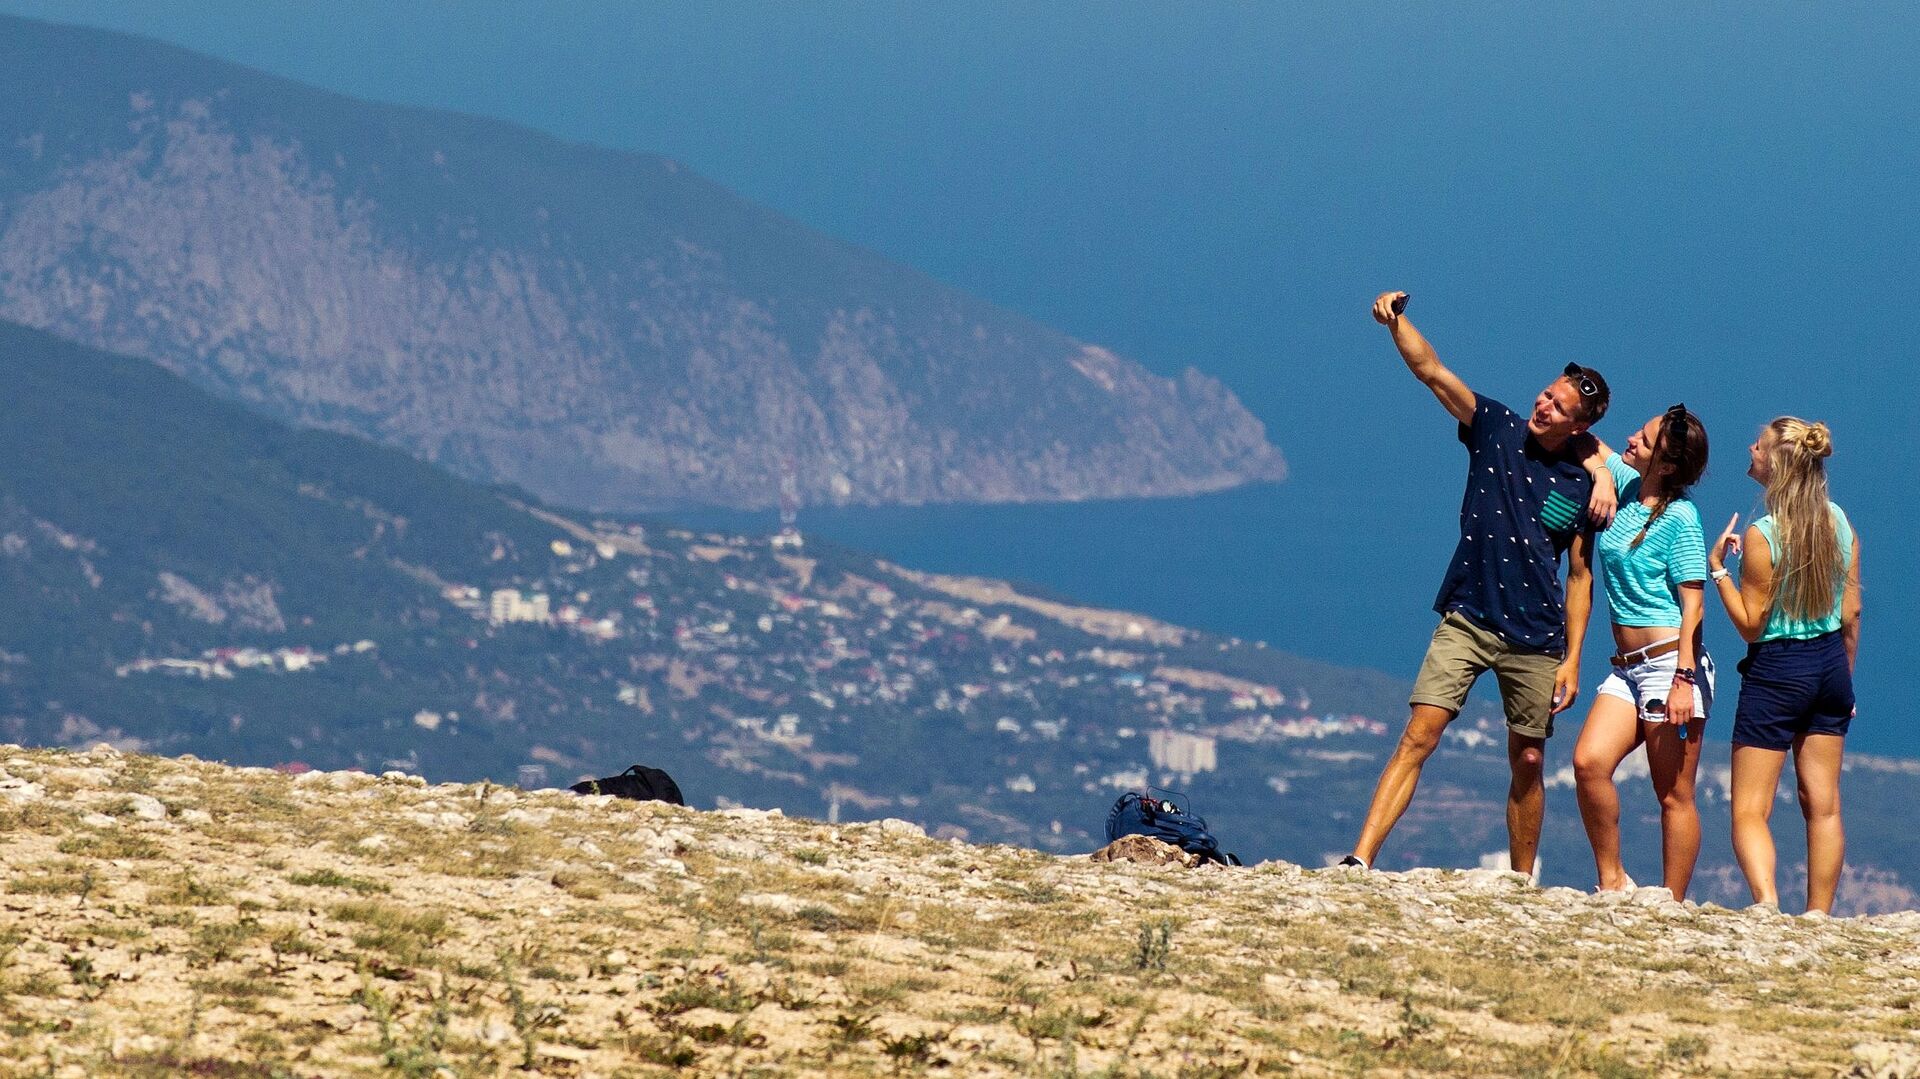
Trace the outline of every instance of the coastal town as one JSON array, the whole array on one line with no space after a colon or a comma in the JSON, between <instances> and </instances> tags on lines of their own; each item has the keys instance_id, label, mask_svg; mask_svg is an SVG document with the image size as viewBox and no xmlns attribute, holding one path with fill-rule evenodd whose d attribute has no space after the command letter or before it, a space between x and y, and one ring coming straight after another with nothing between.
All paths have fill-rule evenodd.
<instances>
[{"instance_id":1,"label":"coastal town","mask_svg":"<svg viewBox=\"0 0 1920 1079\"><path fill-rule=\"evenodd\" d=\"M1317 708L1308 690L1211 668L1209 658L1259 656L1265 646L1204 636L1133 615L1038 601L993 582L929 575L837 551L809 554L796 530L766 540L603 521L550 542L540 557L503 560L500 577L479 582L435 581L446 613L434 633L481 664L492 654L537 649L613 676L595 681L591 704L635 731L669 726L684 738L700 737L710 763L771 785L770 795L797 785L817 795L825 816L876 811L915 796L882 783L890 731L929 731L963 750L978 771L976 799L1115 792L1154 785L1187 788L1199 778L1273 757L1252 750L1286 743L1379 742L1388 730L1377 717ZM309 677L329 664L379 661L382 643L365 639L332 645L226 645L179 657L141 657L119 665L115 674L228 680L256 676ZM523 716L500 688L482 688L467 696L415 701L390 721L441 737ZM558 731L532 742L508 773L526 787L565 783L590 773L591 755ZM1269 792L1286 794L1292 777L1273 771L1258 778ZM420 765L421 753L377 764Z\"/></svg>"}]
</instances>

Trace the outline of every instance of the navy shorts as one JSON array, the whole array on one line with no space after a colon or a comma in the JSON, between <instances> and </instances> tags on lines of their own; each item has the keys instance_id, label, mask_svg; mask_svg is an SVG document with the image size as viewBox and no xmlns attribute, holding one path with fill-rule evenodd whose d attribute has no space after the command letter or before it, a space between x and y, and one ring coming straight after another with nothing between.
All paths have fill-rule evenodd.
<instances>
[{"instance_id":1,"label":"navy shorts","mask_svg":"<svg viewBox=\"0 0 1920 1079\"><path fill-rule=\"evenodd\" d=\"M1807 640L1778 639L1750 645L1745 659L1737 667L1742 676L1732 735L1732 744L1782 751L1789 749L1797 737L1807 734L1846 735L1856 700L1842 635L1837 631Z\"/></svg>"}]
</instances>

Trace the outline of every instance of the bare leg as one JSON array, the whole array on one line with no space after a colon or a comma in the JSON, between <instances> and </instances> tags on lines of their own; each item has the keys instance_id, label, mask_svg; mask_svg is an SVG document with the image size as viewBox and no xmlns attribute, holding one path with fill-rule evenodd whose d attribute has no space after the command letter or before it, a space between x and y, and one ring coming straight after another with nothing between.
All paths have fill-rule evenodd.
<instances>
[{"instance_id":1,"label":"bare leg","mask_svg":"<svg viewBox=\"0 0 1920 1079\"><path fill-rule=\"evenodd\" d=\"M1431 705L1416 704L1411 707L1409 722L1378 782L1353 853L1371 866L1388 835L1407 808L1416 789L1422 767L1438 746L1442 733L1457 713Z\"/></svg>"},{"instance_id":2,"label":"bare leg","mask_svg":"<svg viewBox=\"0 0 1920 1079\"><path fill-rule=\"evenodd\" d=\"M1748 881L1755 902L1779 904L1775 876L1775 848L1768 823L1786 752L1736 744L1732 757L1732 838L1736 857Z\"/></svg>"},{"instance_id":3,"label":"bare leg","mask_svg":"<svg viewBox=\"0 0 1920 1079\"><path fill-rule=\"evenodd\" d=\"M1582 821L1594 853L1599 891L1616 891L1625 888L1627 876L1621 861L1619 843L1619 797L1612 777L1618 766L1640 740L1640 726L1634 704L1609 695L1597 695L1574 749L1576 790Z\"/></svg>"},{"instance_id":4,"label":"bare leg","mask_svg":"<svg viewBox=\"0 0 1920 1079\"><path fill-rule=\"evenodd\" d=\"M1510 863L1515 872L1531 875L1536 858L1544 811L1544 786L1543 781L1544 739L1525 736L1509 730L1508 756L1511 774L1507 803L1507 819L1510 843Z\"/></svg>"},{"instance_id":5,"label":"bare leg","mask_svg":"<svg viewBox=\"0 0 1920 1079\"><path fill-rule=\"evenodd\" d=\"M1700 820L1695 799L1695 783L1705 723L1697 720L1690 725L1688 740L1680 741L1678 728L1671 724L1646 724L1644 729L1648 760L1653 787L1661 807L1663 870L1665 885L1676 899L1684 899L1698 857L1701 840Z\"/></svg>"},{"instance_id":6,"label":"bare leg","mask_svg":"<svg viewBox=\"0 0 1920 1079\"><path fill-rule=\"evenodd\" d=\"M1807 829L1808 859L1808 909L1830 913L1843 867L1845 842L1841 813L1839 785L1844 737L1830 734L1808 734L1795 739L1794 750L1800 802Z\"/></svg>"}]
</instances>

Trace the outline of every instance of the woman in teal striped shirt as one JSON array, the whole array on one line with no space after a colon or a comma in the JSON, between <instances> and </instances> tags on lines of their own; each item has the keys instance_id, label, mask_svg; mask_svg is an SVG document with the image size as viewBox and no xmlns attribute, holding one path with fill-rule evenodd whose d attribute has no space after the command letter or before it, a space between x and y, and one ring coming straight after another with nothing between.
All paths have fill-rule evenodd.
<instances>
[{"instance_id":1,"label":"woman in teal striped shirt","mask_svg":"<svg viewBox=\"0 0 1920 1079\"><path fill-rule=\"evenodd\" d=\"M1621 761L1642 743L1661 810L1664 882L1677 900L1686 894L1700 847L1700 825L1694 794L1700 739L1713 697L1713 666L1702 640L1706 554L1700 517L1686 493L1707 467L1708 440L1700 419L1678 403L1630 436L1624 455L1602 451L1619 493L1619 513L1595 542L1596 560L1610 609L1616 648L1611 671L1599 688L1573 753L1578 801L1595 858L1600 891L1632 888L1621 859L1619 841L1619 796L1612 777Z\"/></svg>"},{"instance_id":2,"label":"woman in teal striped shirt","mask_svg":"<svg viewBox=\"0 0 1920 1079\"><path fill-rule=\"evenodd\" d=\"M1829 497L1824 461L1832 453L1832 437L1825 424L1781 416L1770 423L1751 447L1749 475L1764 486L1767 512L1736 539L1737 515L1709 551L1712 579L1733 624L1750 648L1739 669L1743 677L1733 728L1732 804L1734 849L1756 903L1778 906L1774 846L1768 822L1787 752L1793 752L1808 845L1808 910L1830 912L1845 857L1839 791L1843 746L1855 706L1852 672L1858 644L1860 608L1860 547L1846 514ZM1737 585L1722 562L1732 552L1742 555Z\"/></svg>"}]
</instances>

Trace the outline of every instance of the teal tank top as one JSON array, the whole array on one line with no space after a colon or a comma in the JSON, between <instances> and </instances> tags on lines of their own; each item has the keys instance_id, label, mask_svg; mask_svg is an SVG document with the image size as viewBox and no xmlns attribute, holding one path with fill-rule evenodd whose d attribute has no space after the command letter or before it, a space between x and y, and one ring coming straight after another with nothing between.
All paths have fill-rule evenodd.
<instances>
[{"instance_id":1,"label":"teal tank top","mask_svg":"<svg viewBox=\"0 0 1920 1079\"><path fill-rule=\"evenodd\" d=\"M1809 639L1839 630L1842 622L1841 609L1845 585L1844 577L1837 587L1830 610L1820 617L1806 620L1792 618L1776 603L1758 641L1782 639ZM1828 502L1833 517L1843 570L1850 569L1854 542L1854 535L1846 515L1836 503ZM1755 520L1754 525L1766 539L1776 567L1780 564L1781 546L1773 519L1770 514ZM1776 596L1783 582L1776 581Z\"/></svg>"}]
</instances>

